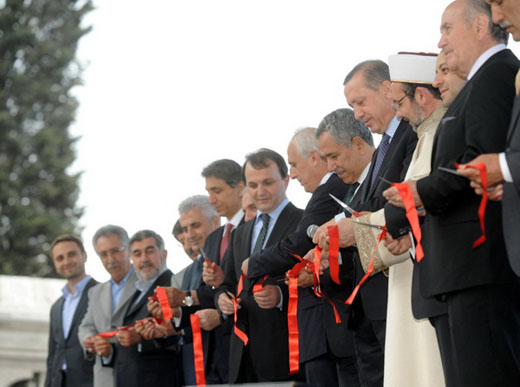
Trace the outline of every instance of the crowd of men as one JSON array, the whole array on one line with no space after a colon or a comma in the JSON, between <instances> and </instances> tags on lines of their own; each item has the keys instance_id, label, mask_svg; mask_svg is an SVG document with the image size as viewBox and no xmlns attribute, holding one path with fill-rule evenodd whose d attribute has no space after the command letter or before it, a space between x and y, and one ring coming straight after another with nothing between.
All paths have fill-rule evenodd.
<instances>
[{"instance_id":1,"label":"crowd of men","mask_svg":"<svg viewBox=\"0 0 520 387\"><path fill-rule=\"evenodd\" d=\"M208 195L192 195L179 205L179 218L172 232L193 262L176 275L166 268L167 253L161 235L144 229L130 237L122 227L107 224L94 234L92 243L111 279L101 285L85 273L86 254L81 240L69 234L58 237L50 248L57 272L68 280L62 296L52 307L46 386L118 387L271 382L295 380L314 386L520 386L520 251L520 139L519 60L506 47L509 33L520 42L520 0L455 0L442 13L439 54L399 53L387 61L367 60L350 69L343 83L348 108L338 109L325 116L316 128L299 128L287 146L287 159L266 147L247 155L242 166L229 159L218 160L202 169ZM312 196L304 210L296 208L285 195L289 179L297 179ZM158 297L158 286L165 290L167 305ZM383 136L375 149L372 133ZM165 318L168 305L173 318Z\"/></svg>"}]
</instances>

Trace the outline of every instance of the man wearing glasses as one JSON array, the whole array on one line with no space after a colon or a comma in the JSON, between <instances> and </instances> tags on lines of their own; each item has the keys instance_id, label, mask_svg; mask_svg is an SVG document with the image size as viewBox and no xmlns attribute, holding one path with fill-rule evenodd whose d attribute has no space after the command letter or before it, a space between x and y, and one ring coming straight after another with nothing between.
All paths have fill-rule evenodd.
<instances>
[{"instance_id":1,"label":"man wearing glasses","mask_svg":"<svg viewBox=\"0 0 520 387\"><path fill-rule=\"evenodd\" d=\"M123 228L113 225L107 225L97 230L93 238L94 248L112 279L89 290L89 303L87 312L79 328L78 336L88 358L96 357L94 369L94 386L110 387L114 385L113 368L105 365L110 363L113 352L113 339L103 338L96 335L102 332L111 331L122 325L125 312L130 301L136 290L135 286L137 278L130 261L129 236Z\"/></svg>"}]
</instances>

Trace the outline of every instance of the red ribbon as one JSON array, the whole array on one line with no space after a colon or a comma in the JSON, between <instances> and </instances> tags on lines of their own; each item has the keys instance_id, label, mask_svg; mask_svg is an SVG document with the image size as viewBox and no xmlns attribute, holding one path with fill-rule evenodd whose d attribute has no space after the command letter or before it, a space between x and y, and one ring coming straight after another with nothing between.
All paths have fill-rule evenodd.
<instances>
[{"instance_id":1,"label":"red ribbon","mask_svg":"<svg viewBox=\"0 0 520 387\"><path fill-rule=\"evenodd\" d=\"M339 231L337 225L332 225L327 227L329 238L329 263L330 267L329 270L331 278L336 284L340 284L339 275L339 264L338 260L339 252Z\"/></svg>"},{"instance_id":2,"label":"red ribbon","mask_svg":"<svg viewBox=\"0 0 520 387\"><path fill-rule=\"evenodd\" d=\"M243 287L243 280L246 276L242 273L238 283L236 296L231 300L233 300L234 312L234 332L244 344L244 346L246 346L248 342L248 337L243 331L238 328L236 324L237 322L237 314L238 306L237 299L242 291Z\"/></svg>"},{"instance_id":3,"label":"red ribbon","mask_svg":"<svg viewBox=\"0 0 520 387\"><path fill-rule=\"evenodd\" d=\"M411 188L408 184L404 182L405 183L394 183L391 185L397 189L400 196L404 203L406 212L406 216L410 224L412 229L413 235L416 241L416 259L418 263L423 259L424 255L423 249L421 243L422 235L418 216Z\"/></svg>"},{"instance_id":4,"label":"red ribbon","mask_svg":"<svg viewBox=\"0 0 520 387\"><path fill-rule=\"evenodd\" d=\"M253 286L253 293L257 293L262 291L263 289L263 285L268 278L268 275L266 275L262 280Z\"/></svg>"},{"instance_id":5,"label":"red ribbon","mask_svg":"<svg viewBox=\"0 0 520 387\"><path fill-rule=\"evenodd\" d=\"M478 169L480 173L481 181L481 185L483 192L481 200L478 211L480 226L482 234L473 244L473 248L478 247L486 241L485 232L485 222L484 218L487 205L488 198L487 172L486 167L484 163L478 163L474 164L469 164L464 166L465 169L470 168ZM460 168L460 164L455 163L456 168Z\"/></svg>"},{"instance_id":6,"label":"red ribbon","mask_svg":"<svg viewBox=\"0 0 520 387\"><path fill-rule=\"evenodd\" d=\"M335 318L337 324L341 324L341 319L335 305L321 290L320 276L319 272L321 260L321 255L322 249L317 244L314 249L314 264L310 263L309 266L312 270L314 274L314 284L313 288L314 294L318 297L323 298L328 301L331 306L332 306ZM300 257L296 256L297 258L301 259Z\"/></svg>"},{"instance_id":7,"label":"red ribbon","mask_svg":"<svg viewBox=\"0 0 520 387\"><path fill-rule=\"evenodd\" d=\"M206 385L205 373L204 366L204 359L202 337L201 333L200 320L199 316L196 314L191 314L190 319L193 337L194 364L195 369L195 373L197 386L201 386Z\"/></svg>"},{"instance_id":8,"label":"red ribbon","mask_svg":"<svg viewBox=\"0 0 520 387\"><path fill-rule=\"evenodd\" d=\"M384 226L378 238L378 241L375 248L372 256L370 260L368 270L360 281L356 286L353 291L349 297L344 303L351 306L356 296L357 295L362 284L369 278L373 271L373 264L374 258L379 246L380 242L384 239L385 239L387 233L386 226Z\"/></svg>"}]
</instances>

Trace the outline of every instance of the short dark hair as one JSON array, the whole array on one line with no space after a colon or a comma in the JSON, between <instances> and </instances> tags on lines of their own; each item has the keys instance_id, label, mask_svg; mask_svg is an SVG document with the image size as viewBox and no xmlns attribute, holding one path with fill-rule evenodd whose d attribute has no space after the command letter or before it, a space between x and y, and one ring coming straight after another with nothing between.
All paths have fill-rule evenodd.
<instances>
[{"instance_id":1,"label":"short dark hair","mask_svg":"<svg viewBox=\"0 0 520 387\"><path fill-rule=\"evenodd\" d=\"M282 179L286 178L288 174L288 168L286 163L283 157L278 153L272 150L266 148L262 148L246 155L246 160L242 168L242 177L245 182L245 169L248 162L254 169L260 169L267 168L269 160L275 163L279 170Z\"/></svg>"},{"instance_id":2,"label":"short dark hair","mask_svg":"<svg viewBox=\"0 0 520 387\"><path fill-rule=\"evenodd\" d=\"M172 233L176 240L179 241L179 240L178 236L183 233L183 230L180 221L180 219L178 219L175 224L173 228Z\"/></svg>"},{"instance_id":3,"label":"short dark hair","mask_svg":"<svg viewBox=\"0 0 520 387\"><path fill-rule=\"evenodd\" d=\"M347 75L343 83L344 87L358 72L362 71L365 81L366 88L367 87L374 90L378 90L380 84L386 81L390 81L390 76L389 69L388 65L384 62L380 60L366 60L356 65Z\"/></svg>"},{"instance_id":4,"label":"short dark hair","mask_svg":"<svg viewBox=\"0 0 520 387\"><path fill-rule=\"evenodd\" d=\"M240 165L233 160L227 159L221 159L213 162L207 166L203 169L201 174L203 178L214 177L225 181L225 183L234 188L241 182L243 182Z\"/></svg>"},{"instance_id":5,"label":"short dark hair","mask_svg":"<svg viewBox=\"0 0 520 387\"><path fill-rule=\"evenodd\" d=\"M52 251L55 246L60 243L65 242L73 242L78 246L81 251L81 252L85 253L85 249L83 244L80 238L74 235L70 234L62 234L54 239L51 244L50 248L51 256L52 258Z\"/></svg>"},{"instance_id":6,"label":"short dark hair","mask_svg":"<svg viewBox=\"0 0 520 387\"><path fill-rule=\"evenodd\" d=\"M403 91L406 96L410 97L413 101L415 93L415 92L418 87L420 87L424 88L431 93L434 98L440 100L441 98L440 92L439 89L430 84L408 83L403 83L405 82L402 83Z\"/></svg>"},{"instance_id":7,"label":"short dark hair","mask_svg":"<svg viewBox=\"0 0 520 387\"><path fill-rule=\"evenodd\" d=\"M159 250L163 251L165 247L164 241L160 235L151 230L143 230L136 232L130 239L130 245L137 241L141 241L147 238L154 238L156 245L157 246Z\"/></svg>"}]
</instances>

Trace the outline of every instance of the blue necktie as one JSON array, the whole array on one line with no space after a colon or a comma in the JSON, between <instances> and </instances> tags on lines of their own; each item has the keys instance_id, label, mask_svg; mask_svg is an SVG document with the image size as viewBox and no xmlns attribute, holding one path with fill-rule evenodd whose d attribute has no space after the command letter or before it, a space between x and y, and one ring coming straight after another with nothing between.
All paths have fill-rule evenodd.
<instances>
[{"instance_id":1,"label":"blue necktie","mask_svg":"<svg viewBox=\"0 0 520 387\"><path fill-rule=\"evenodd\" d=\"M378 152L376 158L375 167L374 167L372 176L371 185L373 184L377 176L384 159L389 147L389 144L391 137L385 133L384 132L382 140L378 148Z\"/></svg>"}]
</instances>

